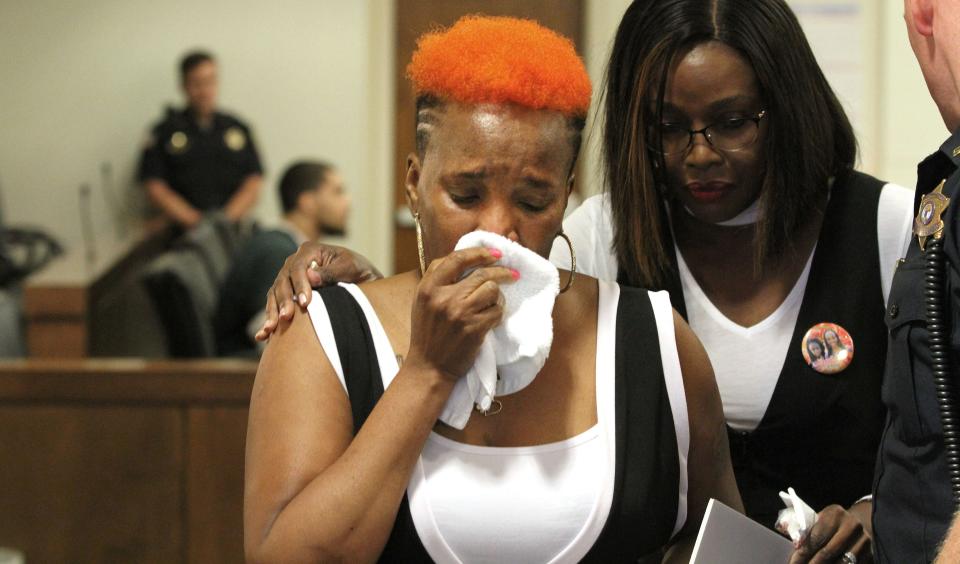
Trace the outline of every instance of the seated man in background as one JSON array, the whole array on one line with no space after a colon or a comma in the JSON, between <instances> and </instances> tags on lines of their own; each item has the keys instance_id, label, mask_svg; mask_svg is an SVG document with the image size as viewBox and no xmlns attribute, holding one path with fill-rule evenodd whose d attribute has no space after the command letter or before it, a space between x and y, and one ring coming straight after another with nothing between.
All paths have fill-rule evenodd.
<instances>
[{"instance_id":1,"label":"seated man in background","mask_svg":"<svg viewBox=\"0 0 960 564\"><path fill-rule=\"evenodd\" d=\"M154 126L141 158L139 176L151 202L167 217L186 231L197 225L205 213L221 210L230 221L239 221L251 211L257 199L261 184L261 165L248 127L235 117L217 111L218 80L216 63L211 54L194 51L183 58L180 65L181 86L187 101L186 109L177 111L169 107L165 118Z\"/></svg>"},{"instance_id":2,"label":"seated man in background","mask_svg":"<svg viewBox=\"0 0 960 564\"><path fill-rule=\"evenodd\" d=\"M245 355L255 353L256 347L253 336L263 320L263 301L276 273L288 255L295 252L300 244L309 240L317 241L321 235L339 235L344 233L350 203L339 174L328 163L312 162L297 162L286 170L280 182L279 189L285 219L278 228L258 233L240 250L222 286L214 322L219 354L223 356Z\"/></svg>"}]
</instances>

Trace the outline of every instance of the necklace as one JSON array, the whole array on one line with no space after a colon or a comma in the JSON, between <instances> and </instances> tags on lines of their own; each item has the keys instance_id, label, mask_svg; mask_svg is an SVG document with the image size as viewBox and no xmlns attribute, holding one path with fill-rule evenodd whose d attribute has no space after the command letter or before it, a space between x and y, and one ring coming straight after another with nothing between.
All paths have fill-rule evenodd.
<instances>
[{"instance_id":1,"label":"necklace","mask_svg":"<svg viewBox=\"0 0 960 564\"><path fill-rule=\"evenodd\" d=\"M479 404L475 404L475 409L484 416L490 416L498 414L502 411L502 402L496 399L492 399L491 404L489 408L485 410L481 408Z\"/></svg>"},{"instance_id":2,"label":"necklace","mask_svg":"<svg viewBox=\"0 0 960 564\"><path fill-rule=\"evenodd\" d=\"M499 414L502 410L502 402L494 398L491 401L490 407L484 410L479 404L475 404L475 409L479 412L484 416L489 416ZM497 379L498 383L502 379L498 370L497 375Z\"/></svg>"}]
</instances>

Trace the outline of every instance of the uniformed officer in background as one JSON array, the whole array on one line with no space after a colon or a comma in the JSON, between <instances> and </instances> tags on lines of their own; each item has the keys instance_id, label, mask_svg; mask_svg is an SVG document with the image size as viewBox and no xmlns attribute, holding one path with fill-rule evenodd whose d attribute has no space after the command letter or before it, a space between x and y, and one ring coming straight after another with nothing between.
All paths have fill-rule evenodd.
<instances>
[{"instance_id":1,"label":"uniformed officer in background","mask_svg":"<svg viewBox=\"0 0 960 564\"><path fill-rule=\"evenodd\" d=\"M947 445L957 443L957 422L942 424L957 416L956 394L960 376L960 234L960 0L905 0L905 17L909 38L930 92L952 137L919 165L915 204L914 237L906 256L896 271L890 294L886 321L891 333L882 396L889 412L878 459L873 506L874 545L879 563L906 563L929 562L935 558L956 511L956 501L960 496L960 466L952 480L948 469L957 452ZM960 527L955 526L937 562L960 563ZM941 410L954 413L943 420Z\"/></svg>"},{"instance_id":2,"label":"uniformed officer in background","mask_svg":"<svg viewBox=\"0 0 960 564\"><path fill-rule=\"evenodd\" d=\"M154 127L142 155L139 176L151 201L163 214L186 230L197 225L206 213L221 210L230 221L238 221L246 216L256 203L262 182L260 161L249 129L241 120L217 110L218 81L216 60L208 52L191 52L183 58L180 65L181 84L188 105L182 110L168 109L166 117Z\"/></svg>"}]
</instances>

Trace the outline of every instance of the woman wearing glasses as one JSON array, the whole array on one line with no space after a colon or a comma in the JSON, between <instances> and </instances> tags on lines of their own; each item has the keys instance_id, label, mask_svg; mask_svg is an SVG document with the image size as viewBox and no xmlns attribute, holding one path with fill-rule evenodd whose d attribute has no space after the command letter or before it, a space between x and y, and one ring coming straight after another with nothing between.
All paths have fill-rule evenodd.
<instances>
[{"instance_id":1,"label":"woman wearing glasses","mask_svg":"<svg viewBox=\"0 0 960 564\"><path fill-rule=\"evenodd\" d=\"M870 556L870 494L875 456L884 415L879 393L886 347L885 303L896 260L904 254L911 224L912 192L854 171L856 144L850 123L817 64L796 17L782 0L638 0L628 8L618 30L607 72L604 133L606 193L586 200L563 224L576 249L578 271L639 287L669 290L673 302L702 341L714 366L727 420L736 477L748 515L771 528L782 505L777 492L791 487L820 514L815 527L796 552L794 560L865 562ZM310 295L310 282L333 276L357 279L367 270L354 265L358 257L340 250L307 245L287 261L268 297L266 334L274 328L278 314L293 315L293 295ZM823 321L845 328L856 346L855 360L836 374L822 374L804 360L802 342L808 330ZM555 246L551 260L569 269L569 250ZM308 273L307 265L315 260L324 267Z\"/></svg>"},{"instance_id":2,"label":"woman wearing glasses","mask_svg":"<svg viewBox=\"0 0 960 564\"><path fill-rule=\"evenodd\" d=\"M896 261L904 253L911 226L912 193L853 170L857 147L849 121L816 62L793 12L781 0L738 0L634 1L621 21L608 70L604 139L608 192L585 202L563 225L577 244L578 269L636 286L669 289L673 303L700 337L714 366L728 424L735 473L748 515L770 527L783 507L777 492L792 486L819 514L819 521L796 555L799 561L818 555L850 562L870 559L870 494L876 453L884 416L880 395L886 344L885 303ZM838 324L855 340L856 358L838 373L824 375L803 359L803 335L820 321Z\"/></svg>"}]
</instances>

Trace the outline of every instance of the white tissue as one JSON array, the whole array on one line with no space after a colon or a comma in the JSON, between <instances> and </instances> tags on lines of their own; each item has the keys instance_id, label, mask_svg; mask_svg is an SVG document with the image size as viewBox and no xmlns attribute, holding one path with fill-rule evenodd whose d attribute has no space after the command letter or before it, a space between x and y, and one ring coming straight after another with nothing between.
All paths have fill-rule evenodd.
<instances>
[{"instance_id":1,"label":"white tissue","mask_svg":"<svg viewBox=\"0 0 960 564\"><path fill-rule=\"evenodd\" d=\"M778 517L775 528L788 536L793 542L795 546L799 546L817 520L817 513L799 497L793 488L789 487L787 492L778 492L786 507L778 513Z\"/></svg>"},{"instance_id":2,"label":"white tissue","mask_svg":"<svg viewBox=\"0 0 960 564\"><path fill-rule=\"evenodd\" d=\"M559 289L559 275L557 269L547 260L521 245L499 235L483 231L474 231L463 236L456 245L456 250L475 247L496 248L503 254L496 264L517 270L521 276L517 281L499 286L505 300L503 321L486 335L475 362L464 377L457 382L440 416L440 420L454 428L463 429L476 405L485 410L489 409L495 396L517 392L531 383L543 366L549 354L553 336L552 312Z\"/></svg>"}]
</instances>

